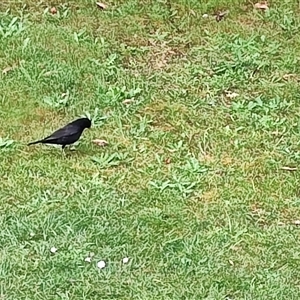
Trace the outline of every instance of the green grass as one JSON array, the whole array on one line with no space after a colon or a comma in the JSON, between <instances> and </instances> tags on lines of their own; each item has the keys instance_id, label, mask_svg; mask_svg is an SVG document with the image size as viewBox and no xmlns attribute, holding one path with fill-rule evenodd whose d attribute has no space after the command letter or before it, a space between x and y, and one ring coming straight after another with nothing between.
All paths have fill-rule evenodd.
<instances>
[{"instance_id":1,"label":"green grass","mask_svg":"<svg viewBox=\"0 0 300 300\"><path fill-rule=\"evenodd\" d=\"M255 11L250 1L144 0L109 1L107 10L98 10L94 1L82 0L51 3L58 9L58 14L52 15L47 1L4 1L0 4L0 70L7 70L0 74L0 209L0 299L299 299L299 228L295 223L300 217L299 171L285 171L282 167L298 167L300 160L300 117L299 7L295 0L273 0L267 13ZM82 115L91 116L94 126L84 133L75 151L63 157L60 150L46 145L26 146L28 142L45 136L66 123ZM228 8L230 12L220 23L211 14ZM92 139L106 139L110 144L102 148L92 143ZM108 264L101 270L96 267L98 260L103 260ZM95 254L91 263L84 261L91 251ZM129 264L121 264L124 257L130 257ZM59 248L56 254L50 254L51 247ZM228 98L228 92L237 93L236 97ZM206 12L210 18L202 17Z\"/></svg>"}]
</instances>

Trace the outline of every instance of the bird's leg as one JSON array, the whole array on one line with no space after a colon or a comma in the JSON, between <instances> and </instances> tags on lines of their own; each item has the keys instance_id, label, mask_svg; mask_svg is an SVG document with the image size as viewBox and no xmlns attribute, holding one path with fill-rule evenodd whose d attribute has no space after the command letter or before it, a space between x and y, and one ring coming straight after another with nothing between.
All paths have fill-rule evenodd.
<instances>
[{"instance_id":1,"label":"bird's leg","mask_svg":"<svg viewBox=\"0 0 300 300\"><path fill-rule=\"evenodd\" d=\"M65 158L66 156L64 149L66 145L62 145L62 154Z\"/></svg>"}]
</instances>

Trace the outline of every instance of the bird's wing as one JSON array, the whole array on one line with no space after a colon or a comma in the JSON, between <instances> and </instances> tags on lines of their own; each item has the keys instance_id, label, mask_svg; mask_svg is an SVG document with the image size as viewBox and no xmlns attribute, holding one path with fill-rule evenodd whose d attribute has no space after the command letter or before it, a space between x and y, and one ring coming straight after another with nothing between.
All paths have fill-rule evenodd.
<instances>
[{"instance_id":1,"label":"bird's wing","mask_svg":"<svg viewBox=\"0 0 300 300\"><path fill-rule=\"evenodd\" d=\"M64 127L60 129L59 129L49 136L44 139L44 141L49 141L59 139L65 137L71 136L77 134L78 134L79 131L81 131L81 128L73 124L69 124Z\"/></svg>"}]
</instances>

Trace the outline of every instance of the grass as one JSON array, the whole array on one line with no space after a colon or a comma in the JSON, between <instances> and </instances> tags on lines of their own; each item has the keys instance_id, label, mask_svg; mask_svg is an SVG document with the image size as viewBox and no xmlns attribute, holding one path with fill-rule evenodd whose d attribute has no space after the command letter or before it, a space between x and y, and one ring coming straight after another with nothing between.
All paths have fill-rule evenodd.
<instances>
[{"instance_id":1,"label":"grass","mask_svg":"<svg viewBox=\"0 0 300 300\"><path fill-rule=\"evenodd\" d=\"M299 7L295 1L272 1L268 12L255 11L250 1L199 1L193 0L155 1L145 0L109 1L107 10L98 10L93 1L81 0L65 2L52 1L59 13L52 15L47 1L5 1L0 4L0 69L5 71L0 74L0 152L1 158L0 215L0 299L299 299L299 229L295 223L300 217L299 171L285 171L282 167L298 167L300 159L299 140L299 54L300 44L297 34L300 28ZM93 128L85 132L74 152L63 157L59 149L43 145L27 147L26 143L44 136L82 114L93 118ZM231 12L220 22L216 22L212 14L227 9ZM92 139L106 139L110 144L102 148L92 143ZM104 260L107 265L101 270L96 267L98 260ZM94 255L91 264L83 261L92 251ZM121 264L124 257L130 257L129 264ZM59 249L53 256L50 252L51 246Z\"/></svg>"}]
</instances>

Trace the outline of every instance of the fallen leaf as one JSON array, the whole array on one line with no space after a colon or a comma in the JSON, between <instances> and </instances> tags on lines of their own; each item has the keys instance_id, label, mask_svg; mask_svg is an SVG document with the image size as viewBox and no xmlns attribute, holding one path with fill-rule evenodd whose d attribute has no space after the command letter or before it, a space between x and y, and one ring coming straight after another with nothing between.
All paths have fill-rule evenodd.
<instances>
[{"instance_id":1,"label":"fallen leaf","mask_svg":"<svg viewBox=\"0 0 300 300\"><path fill-rule=\"evenodd\" d=\"M267 10L269 8L267 4L267 1L262 1L264 2L259 2L255 4L254 3L254 8L263 10Z\"/></svg>"},{"instance_id":2,"label":"fallen leaf","mask_svg":"<svg viewBox=\"0 0 300 300\"><path fill-rule=\"evenodd\" d=\"M91 257L86 257L85 260L85 262L91 263L92 259Z\"/></svg>"},{"instance_id":3,"label":"fallen leaf","mask_svg":"<svg viewBox=\"0 0 300 300\"><path fill-rule=\"evenodd\" d=\"M284 74L282 78L285 80L293 79L297 79L297 74L296 74L290 73L292 74Z\"/></svg>"},{"instance_id":4,"label":"fallen leaf","mask_svg":"<svg viewBox=\"0 0 300 300\"><path fill-rule=\"evenodd\" d=\"M99 8L103 10L107 8L107 5L105 4L100 2L96 2L96 4L98 7Z\"/></svg>"},{"instance_id":5,"label":"fallen leaf","mask_svg":"<svg viewBox=\"0 0 300 300\"><path fill-rule=\"evenodd\" d=\"M54 7L53 6L50 10L51 15L52 14L56 14L57 13L57 9Z\"/></svg>"},{"instance_id":6,"label":"fallen leaf","mask_svg":"<svg viewBox=\"0 0 300 300\"><path fill-rule=\"evenodd\" d=\"M193 14L194 18L196 15L195 11L191 9L190 12L192 16Z\"/></svg>"},{"instance_id":7,"label":"fallen leaf","mask_svg":"<svg viewBox=\"0 0 300 300\"><path fill-rule=\"evenodd\" d=\"M165 161L166 164L170 164L171 163L171 159L169 158L168 157Z\"/></svg>"},{"instance_id":8,"label":"fallen leaf","mask_svg":"<svg viewBox=\"0 0 300 300\"><path fill-rule=\"evenodd\" d=\"M122 103L125 105L127 105L135 101L133 100L135 99L125 99Z\"/></svg>"},{"instance_id":9,"label":"fallen leaf","mask_svg":"<svg viewBox=\"0 0 300 300\"><path fill-rule=\"evenodd\" d=\"M47 71L49 72L46 72L42 75L46 76L50 76L54 73L51 71Z\"/></svg>"},{"instance_id":10,"label":"fallen leaf","mask_svg":"<svg viewBox=\"0 0 300 300\"><path fill-rule=\"evenodd\" d=\"M239 96L239 94L234 92L229 91L225 91L226 95L224 95L228 98L233 99Z\"/></svg>"},{"instance_id":11,"label":"fallen leaf","mask_svg":"<svg viewBox=\"0 0 300 300\"><path fill-rule=\"evenodd\" d=\"M229 13L229 10L226 11L220 12L219 11L216 15L216 21L219 22Z\"/></svg>"},{"instance_id":12,"label":"fallen leaf","mask_svg":"<svg viewBox=\"0 0 300 300\"><path fill-rule=\"evenodd\" d=\"M282 133L278 131L272 131L271 134L276 136L281 135L282 135Z\"/></svg>"},{"instance_id":13,"label":"fallen leaf","mask_svg":"<svg viewBox=\"0 0 300 300\"><path fill-rule=\"evenodd\" d=\"M6 74L11 71L16 67L13 66L9 66L5 68L4 68L2 72L2 74Z\"/></svg>"},{"instance_id":14,"label":"fallen leaf","mask_svg":"<svg viewBox=\"0 0 300 300\"><path fill-rule=\"evenodd\" d=\"M295 171L298 169L295 167L291 167L285 166L280 168L283 170L290 171Z\"/></svg>"},{"instance_id":15,"label":"fallen leaf","mask_svg":"<svg viewBox=\"0 0 300 300\"><path fill-rule=\"evenodd\" d=\"M232 245L234 246L230 246L230 249L234 251L240 251L241 249L241 247L236 245Z\"/></svg>"},{"instance_id":16,"label":"fallen leaf","mask_svg":"<svg viewBox=\"0 0 300 300\"><path fill-rule=\"evenodd\" d=\"M99 146L103 147L108 145L109 143L105 140L100 139L96 139L92 141L93 143Z\"/></svg>"}]
</instances>

